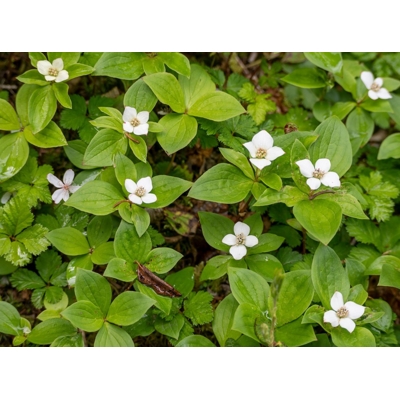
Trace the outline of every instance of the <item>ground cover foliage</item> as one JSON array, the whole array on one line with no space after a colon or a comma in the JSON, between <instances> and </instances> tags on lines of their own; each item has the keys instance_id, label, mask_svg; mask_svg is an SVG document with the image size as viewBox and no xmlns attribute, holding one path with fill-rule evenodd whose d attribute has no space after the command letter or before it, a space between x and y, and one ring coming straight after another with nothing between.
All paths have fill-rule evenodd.
<instances>
[{"instance_id":1,"label":"ground cover foliage","mask_svg":"<svg viewBox=\"0 0 400 400\"><path fill-rule=\"evenodd\" d=\"M260 346L398 346L400 337L398 316L400 312L400 218L398 214L400 139L400 53L1 53L0 66L0 346L118 346L237 347Z\"/></svg>"}]
</instances>

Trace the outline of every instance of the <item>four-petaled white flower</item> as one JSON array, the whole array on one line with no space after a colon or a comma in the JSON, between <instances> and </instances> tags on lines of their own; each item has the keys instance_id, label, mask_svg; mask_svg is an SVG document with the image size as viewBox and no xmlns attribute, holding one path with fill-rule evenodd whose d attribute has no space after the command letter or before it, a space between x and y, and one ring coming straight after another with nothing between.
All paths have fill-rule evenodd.
<instances>
[{"instance_id":1,"label":"four-petaled white flower","mask_svg":"<svg viewBox=\"0 0 400 400\"><path fill-rule=\"evenodd\" d=\"M128 197L131 202L139 205L143 203L152 203L157 201L156 195L152 193L148 193L153 189L151 177L140 178L137 184L131 179L125 179L125 186L126 190L130 193Z\"/></svg>"},{"instance_id":2,"label":"four-petaled white flower","mask_svg":"<svg viewBox=\"0 0 400 400\"><path fill-rule=\"evenodd\" d=\"M66 202L69 198L69 193L74 193L81 187L76 185L72 185L74 178L74 172L72 169L68 169L65 173L63 178L63 182L57 178L57 177L50 173L47 176L47 180L52 184L58 189L53 193L52 198L57 205L62 199Z\"/></svg>"},{"instance_id":3,"label":"four-petaled white flower","mask_svg":"<svg viewBox=\"0 0 400 400\"><path fill-rule=\"evenodd\" d=\"M253 136L252 141L243 144L248 150L252 158L250 158L250 162L254 165L261 170L265 167L270 165L272 161L286 153L279 147L273 146L273 138L267 131L263 130Z\"/></svg>"},{"instance_id":4,"label":"four-petaled white flower","mask_svg":"<svg viewBox=\"0 0 400 400\"><path fill-rule=\"evenodd\" d=\"M386 88L382 88L383 83L383 79L379 77L375 79L372 73L368 71L361 72L361 79L367 88L368 90L368 95L371 99L375 100L379 98L382 99L388 99L392 98L392 97Z\"/></svg>"},{"instance_id":5,"label":"four-petaled white flower","mask_svg":"<svg viewBox=\"0 0 400 400\"><path fill-rule=\"evenodd\" d=\"M133 132L136 135L146 135L148 132L149 126L148 122L149 118L149 111L142 111L137 113L136 109L128 106L126 106L123 115L123 128L126 132L131 133Z\"/></svg>"},{"instance_id":6,"label":"four-petaled white flower","mask_svg":"<svg viewBox=\"0 0 400 400\"><path fill-rule=\"evenodd\" d=\"M249 235L250 231L250 227L246 224L241 222L237 222L234 226L234 234L227 234L222 240L223 243L231 246L229 251L235 260L240 260L246 255L247 251L247 247L252 247L258 244L258 238L253 235Z\"/></svg>"},{"instance_id":7,"label":"four-petaled white flower","mask_svg":"<svg viewBox=\"0 0 400 400\"><path fill-rule=\"evenodd\" d=\"M61 82L66 80L70 77L67 71L63 69L64 65L62 58L57 58L51 64L49 61L45 60L38 61L37 66L39 73L45 76L46 81L50 81Z\"/></svg>"},{"instance_id":8,"label":"four-petaled white flower","mask_svg":"<svg viewBox=\"0 0 400 400\"><path fill-rule=\"evenodd\" d=\"M354 331L356 325L353 320L361 317L364 313L365 307L355 303L356 302L349 301L344 304L342 295L340 292L336 291L332 297L330 303L333 310L328 311L324 313L324 317L323 319L325 323L331 323L332 327L336 327L340 325L343 328L347 330L351 333Z\"/></svg>"},{"instance_id":9,"label":"four-petaled white flower","mask_svg":"<svg viewBox=\"0 0 400 400\"><path fill-rule=\"evenodd\" d=\"M331 167L331 163L329 159L323 158L318 160L315 164L315 169L310 160L306 159L295 162L299 167L302 175L308 178L306 182L310 189L315 190L320 187L321 183L329 187L340 187L340 183L339 176L336 172L329 172Z\"/></svg>"}]
</instances>

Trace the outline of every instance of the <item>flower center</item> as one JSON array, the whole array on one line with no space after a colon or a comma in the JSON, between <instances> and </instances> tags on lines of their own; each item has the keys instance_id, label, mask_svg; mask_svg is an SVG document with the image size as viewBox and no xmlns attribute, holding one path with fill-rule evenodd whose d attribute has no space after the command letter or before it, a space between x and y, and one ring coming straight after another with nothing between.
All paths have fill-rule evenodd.
<instances>
[{"instance_id":1,"label":"flower center","mask_svg":"<svg viewBox=\"0 0 400 400\"><path fill-rule=\"evenodd\" d=\"M136 127L140 125L140 121L136 118L135 118L130 121L130 122L133 127Z\"/></svg>"},{"instance_id":2,"label":"flower center","mask_svg":"<svg viewBox=\"0 0 400 400\"><path fill-rule=\"evenodd\" d=\"M242 233L236 236L237 240L236 246L237 245L244 245L246 241L246 238L244 234Z\"/></svg>"},{"instance_id":3,"label":"flower center","mask_svg":"<svg viewBox=\"0 0 400 400\"><path fill-rule=\"evenodd\" d=\"M340 308L336 313L339 318L344 318L348 316L349 312L344 306Z\"/></svg>"},{"instance_id":4,"label":"flower center","mask_svg":"<svg viewBox=\"0 0 400 400\"><path fill-rule=\"evenodd\" d=\"M71 185L64 184L63 187L63 189L68 191L70 186Z\"/></svg>"},{"instance_id":5,"label":"flower center","mask_svg":"<svg viewBox=\"0 0 400 400\"><path fill-rule=\"evenodd\" d=\"M374 84L373 82L370 89L376 92L379 91L380 87L377 83L374 82Z\"/></svg>"},{"instance_id":6,"label":"flower center","mask_svg":"<svg viewBox=\"0 0 400 400\"><path fill-rule=\"evenodd\" d=\"M135 193L138 197L141 197L145 195L146 193L146 189L143 187L138 187Z\"/></svg>"},{"instance_id":7,"label":"flower center","mask_svg":"<svg viewBox=\"0 0 400 400\"><path fill-rule=\"evenodd\" d=\"M321 179L325 174L325 172L320 170L321 169L317 169L312 173L314 174L312 174L314 178Z\"/></svg>"},{"instance_id":8,"label":"flower center","mask_svg":"<svg viewBox=\"0 0 400 400\"><path fill-rule=\"evenodd\" d=\"M265 158L267 154L267 150L261 148L256 151L256 158Z\"/></svg>"},{"instance_id":9,"label":"flower center","mask_svg":"<svg viewBox=\"0 0 400 400\"><path fill-rule=\"evenodd\" d=\"M58 75L58 71L59 72L57 69L53 68L49 68L48 75L55 77L59 76Z\"/></svg>"}]
</instances>

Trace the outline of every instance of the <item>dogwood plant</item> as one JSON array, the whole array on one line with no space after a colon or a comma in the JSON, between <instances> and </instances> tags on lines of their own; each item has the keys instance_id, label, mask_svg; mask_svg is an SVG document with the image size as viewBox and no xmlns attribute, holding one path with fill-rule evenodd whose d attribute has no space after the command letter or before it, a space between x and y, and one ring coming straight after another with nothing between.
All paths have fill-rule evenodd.
<instances>
[{"instance_id":1,"label":"dogwood plant","mask_svg":"<svg viewBox=\"0 0 400 400\"><path fill-rule=\"evenodd\" d=\"M368 95L371 99L376 100L379 98L382 99L388 99L392 98L388 90L382 87L383 83L383 79L379 77L375 79L372 73L368 71L361 72L361 79L367 88L368 90Z\"/></svg>"},{"instance_id":2,"label":"dogwood plant","mask_svg":"<svg viewBox=\"0 0 400 400\"><path fill-rule=\"evenodd\" d=\"M330 303L333 310L328 311L324 313L324 323L331 323L332 327L336 327L340 325L343 328L347 330L351 333L353 332L356 326L353 320L357 319L363 315L365 310L365 307L355 303L356 302L349 301L344 304L343 297L342 293L336 291L332 297Z\"/></svg>"},{"instance_id":3,"label":"dogwood plant","mask_svg":"<svg viewBox=\"0 0 400 400\"><path fill-rule=\"evenodd\" d=\"M39 73L45 76L46 81L50 81L61 82L66 80L70 77L67 71L63 69L65 64L61 58L57 58L51 63L46 60L42 60L38 61L37 66Z\"/></svg>"},{"instance_id":4,"label":"dogwood plant","mask_svg":"<svg viewBox=\"0 0 400 400\"><path fill-rule=\"evenodd\" d=\"M149 119L149 111L142 111L138 113L136 109L132 107L126 106L123 115L123 128L126 132L130 133L134 133L136 135L147 135L149 127L148 121Z\"/></svg>"},{"instance_id":5,"label":"dogwood plant","mask_svg":"<svg viewBox=\"0 0 400 400\"><path fill-rule=\"evenodd\" d=\"M243 144L248 150L252 158L250 158L250 162L254 165L261 170L265 167L271 165L271 161L272 161L286 153L281 148L273 145L273 138L267 131L263 130L254 135L251 142L248 142Z\"/></svg>"},{"instance_id":6,"label":"dogwood plant","mask_svg":"<svg viewBox=\"0 0 400 400\"><path fill-rule=\"evenodd\" d=\"M331 163L329 159L323 158L315 162L315 168L310 160L306 159L295 162L299 167L302 175L308 178L306 182L310 189L315 190L319 188L322 184L329 187L340 187L340 183L339 176L336 172L329 171L331 167Z\"/></svg>"},{"instance_id":7,"label":"dogwood plant","mask_svg":"<svg viewBox=\"0 0 400 400\"><path fill-rule=\"evenodd\" d=\"M253 235L249 235L250 231L250 227L246 224L241 222L237 222L234 226L234 234L226 234L222 240L224 244L231 246L229 251L235 260L239 260L243 258L247 253L247 247L252 247L258 244L258 238Z\"/></svg>"},{"instance_id":8,"label":"dogwood plant","mask_svg":"<svg viewBox=\"0 0 400 400\"><path fill-rule=\"evenodd\" d=\"M128 197L131 202L139 205L143 203L152 203L157 201L157 196L149 191L153 189L151 177L140 178L137 183L130 179L125 179L125 186L126 190L130 193Z\"/></svg>"},{"instance_id":9,"label":"dogwood plant","mask_svg":"<svg viewBox=\"0 0 400 400\"><path fill-rule=\"evenodd\" d=\"M47 176L47 180L52 184L58 189L53 193L52 198L57 205L61 200L67 201L69 198L69 194L77 191L81 187L77 185L72 185L74 178L75 174L72 169L68 169L65 173L63 177L63 181L62 181L52 174L50 172Z\"/></svg>"}]
</instances>

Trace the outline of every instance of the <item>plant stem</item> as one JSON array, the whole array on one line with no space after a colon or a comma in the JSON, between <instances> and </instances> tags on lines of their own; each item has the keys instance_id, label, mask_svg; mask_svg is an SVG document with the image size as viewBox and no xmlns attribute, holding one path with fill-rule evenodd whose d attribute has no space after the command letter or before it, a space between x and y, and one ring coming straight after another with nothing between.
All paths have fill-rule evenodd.
<instances>
[{"instance_id":1,"label":"plant stem","mask_svg":"<svg viewBox=\"0 0 400 400\"><path fill-rule=\"evenodd\" d=\"M127 138L135 143L139 144L141 142L139 141L138 140L133 138L128 132L124 132L124 134Z\"/></svg>"},{"instance_id":2,"label":"plant stem","mask_svg":"<svg viewBox=\"0 0 400 400\"><path fill-rule=\"evenodd\" d=\"M322 191L309 195L309 199L312 200L318 196L323 194L334 193L336 192L332 190L325 190L323 191Z\"/></svg>"}]
</instances>

